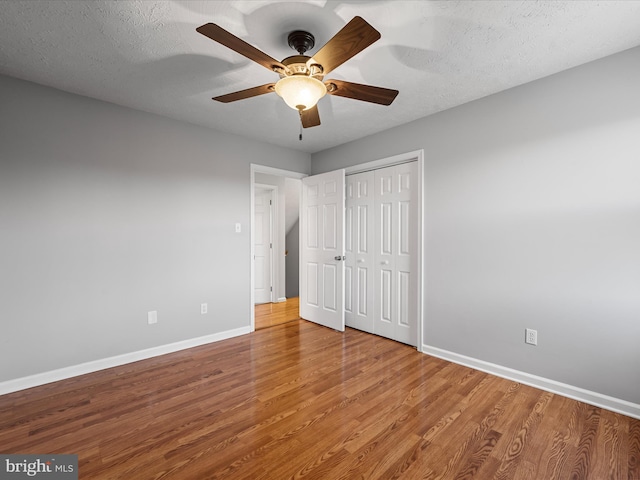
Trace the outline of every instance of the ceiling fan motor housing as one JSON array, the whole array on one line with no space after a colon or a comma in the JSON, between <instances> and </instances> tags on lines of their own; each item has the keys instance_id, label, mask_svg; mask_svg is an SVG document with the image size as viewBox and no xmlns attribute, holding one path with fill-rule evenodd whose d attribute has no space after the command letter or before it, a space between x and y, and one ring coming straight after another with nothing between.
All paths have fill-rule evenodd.
<instances>
[{"instance_id":1,"label":"ceiling fan motor housing","mask_svg":"<svg viewBox=\"0 0 640 480\"><path fill-rule=\"evenodd\" d=\"M322 79L323 70L321 65L317 64L313 58L305 55L296 55L285 58L281 63L285 66L285 70L277 70L281 78L294 75L302 75L314 77L320 80Z\"/></svg>"},{"instance_id":2,"label":"ceiling fan motor housing","mask_svg":"<svg viewBox=\"0 0 640 480\"><path fill-rule=\"evenodd\" d=\"M315 40L314 36L310 33L305 31L299 30L291 32L288 36L288 45L295 50L301 55L304 55L305 52L313 48L315 44Z\"/></svg>"}]
</instances>

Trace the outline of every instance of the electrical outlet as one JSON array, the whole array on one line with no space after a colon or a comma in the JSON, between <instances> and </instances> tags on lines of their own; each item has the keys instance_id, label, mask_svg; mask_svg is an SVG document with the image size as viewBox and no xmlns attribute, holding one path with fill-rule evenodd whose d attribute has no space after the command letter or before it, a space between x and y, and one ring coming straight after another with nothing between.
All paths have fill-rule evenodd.
<instances>
[{"instance_id":1,"label":"electrical outlet","mask_svg":"<svg viewBox=\"0 0 640 480\"><path fill-rule=\"evenodd\" d=\"M241 223L236 223L235 226L235 232L237 233L241 233Z\"/></svg>"},{"instance_id":2,"label":"electrical outlet","mask_svg":"<svg viewBox=\"0 0 640 480\"><path fill-rule=\"evenodd\" d=\"M525 343L532 345L537 345L537 330L530 329L526 328L528 329L525 329Z\"/></svg>"},{"instance_id":3,"label":"electrical outlet","mask_svg":"<svg viewBox=\"0 0 640 480\"><path fill-rule=\"evenodd\" d=\"M207 303L202 303L201 306L201 314L206 314L208 311L208 307Z\"/></svg>"},{"instance_id":4,"label":"electrical outlet","mask_svg":"<svg viewBox=\"0 0 640 480\"><path fill-rule=\"evenodd\" d=\"M157 311L149 311L148 314L148 323L149 325L154 324L156 324L158 320L157 319Z\"/></svg>"}]
</instances>

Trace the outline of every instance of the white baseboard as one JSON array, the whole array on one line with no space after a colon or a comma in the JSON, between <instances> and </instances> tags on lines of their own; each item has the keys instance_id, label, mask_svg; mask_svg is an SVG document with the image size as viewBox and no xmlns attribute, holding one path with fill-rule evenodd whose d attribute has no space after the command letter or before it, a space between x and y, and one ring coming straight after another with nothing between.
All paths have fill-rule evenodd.
<instances>
[{"instance_id":1,"label":"white baseboard","mask_svg":"<svg viewBox=\"0 0 640 480\"><path fill-rule=\"evenodd\" d=\"M150 358L231 338L250 333L250 326L235 329L160 346L130 353L84 363L7 381L0 382L0 395L6 394L90 373Z\"/></svg>"},{"instance_id":2,"label":"white baseboard","mask_svg":"<svg viewBox=\"0 0 640 480\"><path fill-rule=\"evenodd\" d=\"M491 363L462 355L435 347L422 344L423 353L494 375L511 380L557 394L634 418L640 419L640 404L634 403L577 387Z\"/></svg>"}]
</instances>

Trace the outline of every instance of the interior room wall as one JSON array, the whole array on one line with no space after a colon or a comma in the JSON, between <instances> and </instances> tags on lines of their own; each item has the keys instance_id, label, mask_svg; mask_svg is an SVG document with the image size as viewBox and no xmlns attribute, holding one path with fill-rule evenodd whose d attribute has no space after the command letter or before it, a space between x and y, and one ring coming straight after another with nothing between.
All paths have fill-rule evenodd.
<instances>
[{"instance_id":1,"label":"interior room wall","mask_svg":"<svg viewBox=\"0 0 640 480\"><path fill-rule=\"evenodd\" d=\"M299 235L299 221L296 221L285 238L285 244L287 252L286 261L286 294L287 298L299 297L299 257L300 253L299 244L300 240Z\"/></svg>"},{"instance_id":2,"label":"interior room wall","mask_svg":"<svg viewBox=\"0 0 640 480\"><path fill-rule=\"evenodd\" d=\"M231 330L250 327L250 163L309 173L311 155L245 139L0 75L0 332L0 382ZM158 324L147 325L147 311L158 311ZM208 303L208 314L200 315L200 303ZM235 233L235 223L241 223L241 233Z\"/></svg>"},{"instance_id":3,"label":"interior room wall","mask_svg":"<svg viewBox=\"0 0 640 480\"><path fill-rule=\"evenodd\" d=\"M302 183L301 179L287 177L285 180L286 202L285 211L285 248L288 253L285 260L286 276L286 298L299 297L299 229L300 207Z\"/></svg>"},{"instance_id":4,"label":"interior room wall","mask_svg":"<svg viewBox=\"0 0 640 480\"><path fill-rule=\"evenodd\" d=\"M640 48L635 48L375 135L312 155L312 173L319 173L419 149L425 151L425 226L424 349L431 348L522 372L640 405L640 204ZM538 346L525 345L525 327L538 330Z\"/></svg>"}]
</instances>

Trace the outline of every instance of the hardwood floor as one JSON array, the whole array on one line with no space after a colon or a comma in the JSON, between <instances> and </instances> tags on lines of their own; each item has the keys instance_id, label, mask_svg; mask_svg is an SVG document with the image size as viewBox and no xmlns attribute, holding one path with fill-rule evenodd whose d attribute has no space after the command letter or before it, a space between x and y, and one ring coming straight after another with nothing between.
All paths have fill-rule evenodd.
<instances>
[{"instance_id":1,"label":"hardwood floor","mask_svg":"<svg viewBox=\"0 0 640 480\"><path fill-rule=\"evenodd\" d=\"M640 479L640 421L422 354L408 346L350 329L343 334L298 320L232 339L51 384L0 397L0 453L78 453L80 479L324 479L576 479Z\"/></svg>"},{"instance_id":2,"label":"hardwood floor","mask_svg":"<svg viewBox=\"0 0 640 480\"><path fill-rule=\"evenodd\" d=\"M299 297L289 298L284 302L260 304L255 306L255 329L257 330L281 324L300 319L299 310Z\"/></svg>"}]
</instances>

